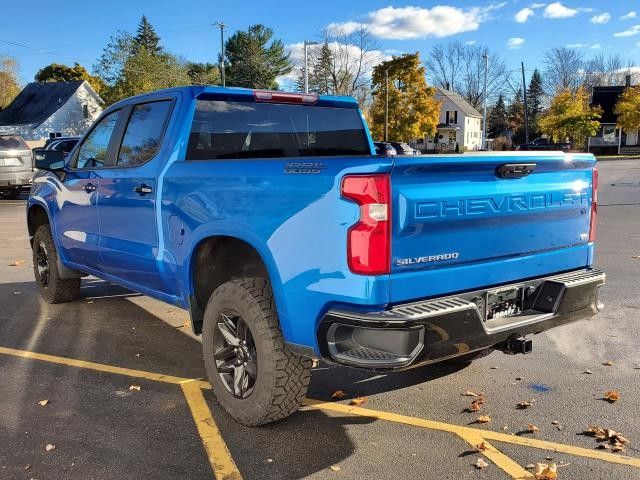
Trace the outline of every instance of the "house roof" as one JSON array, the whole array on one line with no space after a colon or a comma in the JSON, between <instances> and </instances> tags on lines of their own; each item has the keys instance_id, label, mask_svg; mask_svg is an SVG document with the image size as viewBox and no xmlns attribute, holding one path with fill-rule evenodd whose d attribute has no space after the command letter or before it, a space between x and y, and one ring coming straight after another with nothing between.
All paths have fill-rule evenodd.
<instances>
[{"instance_id":1,"label":"house roof","mask_svg":"<svg viewBox=\"0 0 640 480\"><path fill-rule=\"evenodd\" d=\"M82 80L65 82L39 82L29 83L12 102L4 109L0 111L0 126L7 126L32 124L39 125L52 115L68 101L85 82L90 93L95 96L98 102L103 103L101 99L89 84Z\"/></svg>"},{"instance_id":2,"label":"house roof","mask_svg":"<svg viewBox=\"0 0 640 480\"><path fill-rule=\"evenodd\" d=\"M438 88L437 87L436 98L439 96L446 98L453 103L467 116L479 118L482 118L482 115L459 94L459 93Z\"/></svg>"},{"instance_id":3,"label":"house roof","mask_svg":"<svg viewBox=\"0 0 640 480\"><path fill-rule=\"evenodd\" d=\"M626 87L622 86L606 86L598 87L599 86L593 88L591 106L600 106L603 111L600 121L602 123L617 123L617 116L614 112L614 109L619 97L624 91Z\"/></svg>"}]
</instances>

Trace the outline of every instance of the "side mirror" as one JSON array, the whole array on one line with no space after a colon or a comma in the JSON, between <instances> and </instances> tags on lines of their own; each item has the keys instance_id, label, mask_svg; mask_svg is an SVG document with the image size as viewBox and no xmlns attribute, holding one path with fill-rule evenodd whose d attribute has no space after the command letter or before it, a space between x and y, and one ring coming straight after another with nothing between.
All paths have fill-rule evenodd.
<instances>
[{"instance_id":1,"label":"side mirror","mask_svg":"<svg viewBox=\"0 0 640 480\"><path fill-rule=\"evenodd\" d=\"M65 159L66 155L61 151L40 149L33 150L35 168L54 172L63 170L65 165Z\"/></svg>"}]
</instances>

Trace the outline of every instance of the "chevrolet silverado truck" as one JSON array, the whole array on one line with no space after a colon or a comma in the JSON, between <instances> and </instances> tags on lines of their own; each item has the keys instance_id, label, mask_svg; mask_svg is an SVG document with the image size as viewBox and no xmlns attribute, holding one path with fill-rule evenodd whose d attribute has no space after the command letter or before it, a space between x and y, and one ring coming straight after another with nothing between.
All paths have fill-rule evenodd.
<instances>
[{"instance_id":1,"label":"chevrolet silverado truck","mask_svg":"<svg viewBox=\"0 0 640 480\"><path fill-rule=\"evenodd\" d=\"M510 353L531 351L531 339L524 336L595 315L601 306L598 296L605 274L592 268L597 207L597 172L593 155L556 152L377 157L370 134L357 103L353 98L214 87L181 87L129 98L107 108L69 155L54 151L42 151L26 210L37 286L47 303L69 302L79 297L81 278L90 274L190 311L192 331L202 336L205 365L217 399L229 414L244 425L260 425L295 413L306 394L312 365L320 360L340 365L377 370L399 370L460 357L469 358L497 349Z\"/></svg>"}]
</instances>

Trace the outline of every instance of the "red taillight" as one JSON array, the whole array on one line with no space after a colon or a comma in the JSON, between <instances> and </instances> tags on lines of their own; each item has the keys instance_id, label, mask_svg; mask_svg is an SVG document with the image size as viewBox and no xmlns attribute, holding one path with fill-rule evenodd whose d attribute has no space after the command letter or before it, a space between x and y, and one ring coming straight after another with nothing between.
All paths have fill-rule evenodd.
<instances>
[{"instance_id":1,"label":"red taillight","mask_svg":"<svg viewBox=\"0 0 640 480\"><path fill-rule=\"evenodd\" d=\"M260 102L285 103L311 105L316 103L319 99L318 95L312 94L289 93L264 90L254 90L253 94L255 101Z\"/></svg>"},{"instance_id":2,"label":"red taillight","mask_svg":"<svg viewBox=\"0 0 640 480\"><path fill-rule=\"evenodd\" d=\"M590 222L589 238L589 242L594 242L596 238L597 211L598 193L598 169L594 167L592 173L592 202Z\"/></svg>"},{"instance_id":3,"label":"red taillight","mask_svg":"<svg viewBox=\"0 0 640 480\"><path fill-rule=\"evenodd\" d=\"M348 264L351 271L358 274L373 275L389 274L390 270L390 235L391 231L390 186L390 179L388 174L374 174L372 175L352 175L344 177L342 184L342 196L355 202L360 206L360 220L349 229L347 243Z\"/></svg>"}]
</instances>

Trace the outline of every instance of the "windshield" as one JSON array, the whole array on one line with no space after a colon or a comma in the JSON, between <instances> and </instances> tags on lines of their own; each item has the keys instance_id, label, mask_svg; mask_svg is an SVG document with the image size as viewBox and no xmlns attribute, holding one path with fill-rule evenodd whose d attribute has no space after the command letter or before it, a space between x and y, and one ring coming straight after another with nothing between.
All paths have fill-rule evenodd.
<instances>
[{"instance_id":1,"label":"windshield","mask_svg":"<svg viewBox=\"0 0 640 480\"><path fill-rule=\"evenodd\" d=\"M344 155L370 155L370 150L363 123L358 110L354 108L342 108L219 100L198 100L187 149L187 160L231 159L242 158L304 157Z\"/></svg>"},{"instance_id":2,"label":"windshield","mask_svg":"<svg viewBox=\"0 0 640 480\"><path fill-rule=\"evenodd\" d=\"M0 150L29 150L29 148L22 138L17 135L0 135Z\"/></svg>"}]
</instances>

